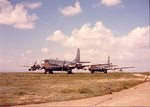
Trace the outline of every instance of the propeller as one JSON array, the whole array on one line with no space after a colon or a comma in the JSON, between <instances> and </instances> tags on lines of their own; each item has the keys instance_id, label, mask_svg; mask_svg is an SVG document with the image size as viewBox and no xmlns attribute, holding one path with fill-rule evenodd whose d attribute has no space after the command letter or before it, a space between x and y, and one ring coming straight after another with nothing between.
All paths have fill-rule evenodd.
<instances>
[{"instance_id":1,"label":"propeller","mask_svg":"<svg viewBox=\"0 0 150 107\"><path fill-rule=\"evenodd\" d=\"M76 68L78 69L82 69L82 64L78 63L76 63Z\"/></svg>"},{"instance_id":2,"label":"propeller","mask_svg":"<svg viewBox=\"0 0 150 107\"><path fill-rule=\"evenodd\" d=\"M32 66L24 65L19 65L19 67L30 67Z\"/></svg>"},{"instance_id":3,"label":"propeller","mask_svg":"<svg viewBox=\"0 0 150 107\"><path fill-rule=\"evenodd\" d=\"M64 70L65 64L66 61L64 60L62 67L62 72Z\"/></svg>"},{"instance_id":4,"label":"propeller","mask_svg":"<svg viewBox=\"0 0 150 107\"><path fill-rule=\"evenodd\" d=\"M28 67L30 68L27 70L32 71L39 69L42 69L40 65L36 63L38 62L36 61L32 66L26 65L18 65L21 67Z\"/></svg>"},{"instance_id":5,"label":"propeller","mask_svg":"<svg viewBox=\"0 0 150 107\"><path fill-rule=\"evenodd\" d=\"M64 69L73 69L78 67L78 64L76 63L67 64L65 60L64 59L62 66L62 71L64 71Z\"/></svg>"},{"instance_id":6,"label":"propeller","mask_svg":"<svg viewBox=\"0 0 150 107\"><path fill-rule=\"evenodd\" d=\"M38 61L36 61L32 67L35 67L37 62Z\"/></svg>"},{"instance_id":7,"label":"propeller","mask_svg":"<svg viewBox=\"0 0 150 107\"><path fill-rule=\"evenodd\" d=\"M29 67L29 71L33 71L39 69L41 69L41 67L38 63L37 65L37 60L33 65L33 67L32 65L30 69Z\"/></svg>"}]
</instances>

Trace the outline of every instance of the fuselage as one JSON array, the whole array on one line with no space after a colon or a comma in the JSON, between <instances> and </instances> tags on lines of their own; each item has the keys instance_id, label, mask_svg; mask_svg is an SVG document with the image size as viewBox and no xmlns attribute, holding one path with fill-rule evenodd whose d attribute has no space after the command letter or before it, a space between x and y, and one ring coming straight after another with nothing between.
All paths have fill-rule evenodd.
<instances>
[{"instance_id":1,"label":"fuselage","mask_svg":"<svg viewBox=\"0 0 150 107\"><path fill-rule=\"evenodd\" d=\"M76 66L76 62L74 61L68 61L56 59L44 59L46 60L42 60L41 64L42 68L45 68L43 69L50 71L48 70L53 71L67 71L75 68Z\"/></svg>"}]
</instances>

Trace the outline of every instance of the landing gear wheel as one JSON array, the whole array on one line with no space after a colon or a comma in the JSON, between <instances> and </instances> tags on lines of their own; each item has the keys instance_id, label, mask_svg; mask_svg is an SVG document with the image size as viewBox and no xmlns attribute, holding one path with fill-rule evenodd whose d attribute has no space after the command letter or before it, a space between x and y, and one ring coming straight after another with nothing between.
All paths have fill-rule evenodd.
<instances>
[{"instance_id":1,"label":"landing gear wheel","mask_svg":"<svg viewBox=\"0 0 150 107\"><path fill-rule=\"evenodd\" d=\"M45 70L44 74L47 74L47 71Z\"/></svg>"},{"instance_id":2,"label":"landing gear wheel","mask_svg":"<svg viewBox=\"0 0 150 107\"><path fill-rule=\"evenodd\" d=\"M47 74L48 70L46 68L44 74Z\"/></svg>"},{"instance_id":3,"label":"landing gear wheel","mask_svg":"<svg viewBox=\"0 0 150 107\"><path fill-rule=\"evenodd\" d=\"M66 73L70 74L73 74L71 70L70 70Z\"/></svg>"},{"instance_id":4,"label":"landing gear wheel","mask_svg":"<svg viewBox=\"0 0 150 107\"><path fill-rule=\"evenodd\" d=\"M91 71L91 74L95 73L93 72L95 71Z\"/></svg>"},{"instance_id":5,"label":"landing gear wheel","mask_svg":"<svg viewBox=\"0 0 150 107\"><path fill-rule=\"evenodd\" d=\"M107 70L104 70L104 73L107 73Z\"/></svg>"},{"instance_id":6,"label":"landing gear wheel","mask_svg":"<svg viewBox=\"0 0 150 107\"><path fill-rule=\"evenodd\" d=\"M50 69L49 74L53 74L53 70L52 72Z\"/></svg>"}]
</instances>

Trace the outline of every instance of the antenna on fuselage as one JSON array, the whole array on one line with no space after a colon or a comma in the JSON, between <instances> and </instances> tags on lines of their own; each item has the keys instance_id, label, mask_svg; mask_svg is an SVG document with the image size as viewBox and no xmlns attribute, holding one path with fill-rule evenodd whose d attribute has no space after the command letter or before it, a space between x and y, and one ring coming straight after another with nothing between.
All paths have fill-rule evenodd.
<instances>
[{"instance_id":1,"label":"antenna on fuselage","mask_svg":"<svg viewBox=\"0 0 150 107\"><path fill-rule=\"evenodd\" d=\"M65 62L66 62L64 59L62 66L62 71L64 71L65 66Z\"/></svg>"}]
</instances>

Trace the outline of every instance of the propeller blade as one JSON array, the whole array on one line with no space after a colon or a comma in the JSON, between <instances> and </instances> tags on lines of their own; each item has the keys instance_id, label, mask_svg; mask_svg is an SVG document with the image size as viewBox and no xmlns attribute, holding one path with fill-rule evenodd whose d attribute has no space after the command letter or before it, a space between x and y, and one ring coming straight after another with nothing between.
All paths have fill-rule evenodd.
<instances>
[{"instance_id":1,"label":"propeller blade","mask_svg":"<svg viewBox=\"0 0 150 107\"><path fill-rule=\"evenodd\" d=\"M30 67L32 66L24 65L19 65L19 67Z\"/></svg>"},{"instance_id":2,"label":"propeller blade","mask_svg":"<svg viewBox=\"0 0 150 107\"><path fill-rule=\"evenodd\" d=\"M24 67L30 67L32 66L28 66L24 65Z\"/></svg>"},{"instance_id":3,"label":"propeller blade","mask_svg":"<svg viewBox=\"0 0 150 107\"><path fill-rule=\"evenodd\" d=\"M37 62L38 61L36 61L33 66L35 66Z\"/></svg>"},{"instance_id":4,"label":"propeller blade","mask_svg":"<svg viewBox=\"0 0 150 107\"><path fill-rule=\"evenodd\" d=\"M65 64L65 59L62 66L62 72L64 70Z\"/></svg>"}]
</instances>

